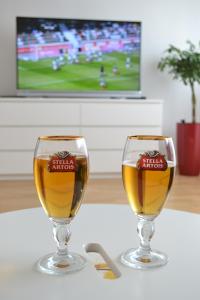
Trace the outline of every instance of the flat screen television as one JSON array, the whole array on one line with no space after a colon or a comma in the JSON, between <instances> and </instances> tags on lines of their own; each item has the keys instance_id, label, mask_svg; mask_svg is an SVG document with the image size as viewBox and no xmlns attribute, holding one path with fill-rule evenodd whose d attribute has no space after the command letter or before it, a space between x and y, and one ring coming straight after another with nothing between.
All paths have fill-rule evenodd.
<instances>
[{"instance_id":1,"label":"flat screen television","mask_svg":"<svg viewBox=\"0 0 200 300\"><path fill-rule=\"evenodd\" d=\"M26 17L17 17L16 21L17 81L17 95L57 96L86 97L90 96L101 97L107 96L114 97L141 97L141 22L131 21L105 20L63 19L55 18Z\"/></svg>"}]
</instances>

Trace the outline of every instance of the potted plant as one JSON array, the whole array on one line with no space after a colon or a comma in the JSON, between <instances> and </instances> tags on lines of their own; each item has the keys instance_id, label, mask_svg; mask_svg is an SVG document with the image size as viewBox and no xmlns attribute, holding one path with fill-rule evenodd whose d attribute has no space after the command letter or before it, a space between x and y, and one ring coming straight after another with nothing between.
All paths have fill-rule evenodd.
<instances>
[{"instance_id":1,"label":"potted plant","mask_svg":"<svg viewBox=\"0 0 200 300\"><path fill-rule=\"evenodd\" d=\"M188 46L188 50L182 50L172 45L170 45L166 51L166 55L162 57L158 65L158 69L162 71L167 69L169 73L173 75L173 79L179 79L186 85L190 87L191 91L192 119L192 123L187 123L183 120L182 122L177 124L177 143L178 165L180 174L185 175L199 175L200 171L200 123L196 123L196 111L197 101L195 91L195 83L200 83L200 44L198 50L195 45L189 41L187 41Z\"/></svg>"}]
</instances>

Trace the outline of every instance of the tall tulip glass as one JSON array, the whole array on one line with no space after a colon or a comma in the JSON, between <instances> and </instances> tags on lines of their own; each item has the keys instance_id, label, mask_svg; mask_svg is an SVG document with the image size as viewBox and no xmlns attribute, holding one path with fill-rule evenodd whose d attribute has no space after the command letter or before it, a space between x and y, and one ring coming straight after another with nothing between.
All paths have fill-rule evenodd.
<instances>
[{"instance_id":1,"label":"tall tulip glass","mask_svg":"<svg viewBox=\"0 0 200 300\"><path fill-rule=\"evenodd\" d=\"M124 187L131 207L138 219L138 223L137 230L140 240L139 248L135 249L130 249L124 252L121 256L121 262L130 267L140 269L146 269L161 266L167 264L167 256L159 251L152 250L150 246L150 241L154 233L154 220L160 213L164 205L172 185L176 163L175 152L172 139L170 137L160 136L128 136L124 150L122 168L122 174Z\"/></svg>"},{"instance_id":2,"label":"tall tulip glass","mask_svg":"<svg viewBox=\"0 0 200 300\"><path fill-rule=\"evenodd\" d=\"M53 235L57 245L57 253L49 254L39 260L36 267L42 272L57 275L63 274L79 270L83 268L85 264L85 258L68 250L68 242L70 238L70 230L69 226L72 220L76 215L81 204L88 177L88 154L84 138L79 136L43 136L38 138L34 156L34 176L37 193L43 208L53 225Z\"/></svg>"}]
</instances>

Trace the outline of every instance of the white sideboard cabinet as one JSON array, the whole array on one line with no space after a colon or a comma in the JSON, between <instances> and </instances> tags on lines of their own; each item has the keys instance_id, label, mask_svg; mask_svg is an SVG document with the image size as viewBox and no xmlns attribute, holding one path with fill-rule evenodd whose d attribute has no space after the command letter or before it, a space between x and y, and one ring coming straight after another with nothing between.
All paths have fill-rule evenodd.
<instances>
[{"instance_id":1,"label":"white sideboard cabinet","mask_svg":"<svg viewBox=\"0 0 200 300\"><path fill-rule=\"evenodd\" d=\"M88 149L90 158L90 170L91 174L103 175L111 175L115 173L120 173L122 154L127 135L148 134L162 134L162 100L137 100L133 99L129 100L121 99L84 99L44 98L0 97L0 178L11 177L23 177L32 175L32 162L34 149L38 136L43 135L83 135L86 139Z\"/></svg>"}]
</instances>

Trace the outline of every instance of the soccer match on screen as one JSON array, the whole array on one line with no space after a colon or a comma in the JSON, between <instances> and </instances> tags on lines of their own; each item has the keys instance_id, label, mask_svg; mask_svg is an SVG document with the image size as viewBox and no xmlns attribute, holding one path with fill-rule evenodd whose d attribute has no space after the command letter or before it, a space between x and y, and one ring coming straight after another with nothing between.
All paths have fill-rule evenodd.
<instances>
[{"instance_id":1,"label":"soccer match on screen","mask_svg":"<svg viewBox=\"0 0 200 300\"><path fill-rule=\"evenodd\" d=\"M17 51L18 73L18 89L53 91L98 91L102 90L111 91L133 91L140 89L140 40L141 32L140 23L134 22L104 21L76 20L41 18L23 18L17 18Z\"/></svg>"}]
</instances>

